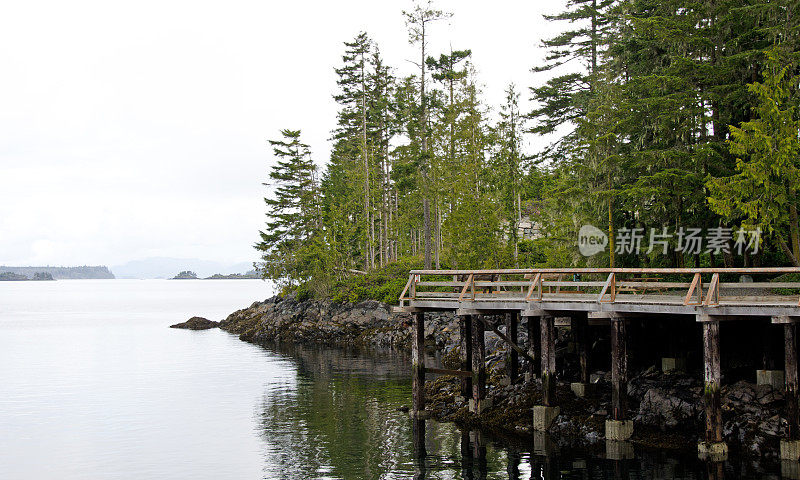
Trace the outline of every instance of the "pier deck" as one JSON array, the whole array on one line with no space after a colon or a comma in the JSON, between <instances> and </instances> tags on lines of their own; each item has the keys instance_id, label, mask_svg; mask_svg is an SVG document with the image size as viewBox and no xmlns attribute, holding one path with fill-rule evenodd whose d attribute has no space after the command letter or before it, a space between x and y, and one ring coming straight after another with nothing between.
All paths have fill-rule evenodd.
<instances>
[{"instance_id":1,"label":"pier deck","mask_svg":"<svg viewBox=\"0 0 800 480\"><path fill-rule=\"evenodd\" d=\"M565 317L573 328L580 359L580 386L589 380L587 324L610 324L612 388L612 411L606 423L606 439L625 442L633 433L633 423L627 416L627 348L626 323L632 316L648 321L665 321L680 316L691 316L702 323L706 421L706 432L697 449L702 458L718 459L727 456L727 447L723 441L720 399L720 322L727 320L770 320L784 328L788 437L781 445L783 459L796 461L800 455L800 410L797 406L797 366L796 323L800 321L800 281L779 277L786 274L800 274L800 268L786 267L760 268L607 268L523 269L471 270L412 270L395 312L412 313L413 413L424 418L424 385L426 373L460 376L462 396L470 397L470 409L478 414L488 406L485 399L485 360L484 331L493 331L510 346L507 361L509 381L515 381L519 371L517 363L520 356L528 359L533 379L537 360L541 365L540 376L543 392L543 405L534 407L533 429L546 430L558 412L554 394L556 381L554 317ZM424 335L424 316L427 311L453 311L459 318L462 366L460 370L428 369L423 363ZM520 347L517 336L519 317L527 317L529 345L527 351ZM504 315L504 321L494 322L485 316Z\"/></svg>"}]
</instances>

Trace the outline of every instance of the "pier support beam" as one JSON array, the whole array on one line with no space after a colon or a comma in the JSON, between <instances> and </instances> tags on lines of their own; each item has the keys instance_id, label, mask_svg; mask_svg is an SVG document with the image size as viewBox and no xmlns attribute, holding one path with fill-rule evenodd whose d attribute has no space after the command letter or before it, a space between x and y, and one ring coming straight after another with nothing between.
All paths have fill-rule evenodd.
<instances>
[{"instance_id":1,"label":"pier support beam","mask_svg":"<svg viewBox=\"0 0 800 480\"><path fill-rule=\"evenodd\" d=\"M425 408L425 375L424 352L424 312L415 312L412 316L412 414L418 418Z\"/></svg>"},{"instance_id":2,"label":"pier support beam","mask_svg":"<svg viewBox=\"0 0 800 480\"><path fill-rule=\"evenodd\" d=\"M541 363L541 371L543 395L542 403L546 406L554 406L555 398L556 377L555 338L554 317L550 315L544 315L540 317Z\"/></svg>"},{"instance_id":3,"label":"pier support beam","mask_svg":"<svg viewBox=\"0 0 800 480\"><path fill-rule=\"evenodd\" d=\"M484 410L490 406L485 398L485 384L486 380L485 363L485 332L483 322L478 319L473 319L471 327L472 333L472 398L470 402L470 411L480 414Z\"/></svg>"},{"instance_id":4,"label":"pier support beam","mask_svg":"<svg viewBox=\"0 0 800 480\"><path fill-rule=\"evenodd\" d=\"M537 351L537 342L540 338L540 321L539 317L533 316L528 316L527 320L528 342L529 340L528 354L534 361L529 362L529 370L526 374L526 381L531 381L538 376L539 366L535 360L539 357Z\"/></svg>"},{"instance_id":5,"label":"pier support beam","mask_svg":"<svg viewBox=\"0 0 800 480\"><path fill-rule=\"evenodd\" d=\"M519 356L516 350L509 348L506 357L506 370L510 385L516 381L518 374L518 370ZM505 334L516 344L518 344L518 320L519 316L518 312L510 312L505 315Z\"/></svg>"},{"instance_id":6,"label":"pier support beam","mask_svg":"<svg viewBox=\"0 0 800 480\"><path fill-rule=\"evenodd\" d=\"M547 430L560 412L559 408L555 404L556 373L555 356L555 336L554 317L551 315L541 315L540 321L541 363L542 393L542 405L534 406L533 415L533 424L534 430L543 431Z\"/></svg>"},{"instance_id":7,"label":"pier support beam","mask_svg":"<svg viewBox=\"0 0 800 480\"><path fill-rule=\"evenodd\" d=\"M703 325L704 380L705 432L705 439L698 444L698 454L701 459L713 461L722 461L726 459L728 451L726 444L723 440L721 402L720 396L721 382L720 347L719 335L720 323L718 318L703 316L699 318Z\"/></svg>"},{"instance_id":8,"label":"pier support beam","mask_svg":"<svg viewBox=\"0 0 800 480\"><path fill-rule=\"evenodd\" d=\"M785 371L785 394L787 426L786 437L780 441L780 455L782 460L796 461L800 460L800 409L798 405L798 377L797 354L797 325L792 318L784 317L785 321L783 325L784 331Z\"/></svg>"},{"instance_id":9,"label":"pier support beam","mask_svg":"<svg viewBox=\"0 0 800 480\"><path fill-rule=\"evenodd\" d=\"M472 317L469 315L460 315L458 319L459 321L461 368L462 370L472 372L472 342L471 338L472 332ZM472 393L472 377L461 377L461 396L465 399L471 398Z\"/></svg>"},{"instance_id":10,"label":"pier support beam","mask_svg":"<svg viewBox=\"0 0 800 480\"><path fill-rule=\"evenodd\" d=\"M626 336L625 319L621 317L610 317L611 335L611 362L612 384L612 401L611 405L612 413L611 419L606 420L605 429L606 439L620 441L628 440L632 436L633 430L633 421L627 419L627 359Z\"/></svg>"},{"instance_id":11,"label":"pier support beam","mask_svg":"<svg viewBox=\"0 0 800 480\"><path fill-rule=\"evenodd\" d=\"M591 385L589 382L589 366L588 355L589 351L588 340L588 317L584 314L579 313L572 317L572 329L579 362L580 373L579 374L579 381L571 384L571 388L574 394L578 397L584 397L590 394Z\"/></svg>"}]
</instances>

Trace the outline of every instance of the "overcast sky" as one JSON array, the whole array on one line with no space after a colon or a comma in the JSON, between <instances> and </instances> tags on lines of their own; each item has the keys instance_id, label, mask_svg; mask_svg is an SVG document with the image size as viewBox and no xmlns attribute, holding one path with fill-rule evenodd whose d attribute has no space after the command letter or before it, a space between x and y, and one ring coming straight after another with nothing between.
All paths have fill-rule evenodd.
<instances>
[{"instance_id":1,"label":"overcast sky","mask_svg":"<svg viewBox=\"0 0 800 480\"><path fill-rule=\"evenodd\" d=\"M114 265L151 256L192 257L228 263L256 260L253 245L264 222L263 185L272 158L266 140L285 127L302 129L319 165L327 162L329 134L336 116L334 66L338 66L344 43L364 29L379 45L398 76L412 72L416 51L409 45L401 10L411 8L411 1L176 1L30 1L4 2L0 23L0 264L21 265ZM541 60L540 39L550 36L555 29L540 16L560 10L562 1L441 1L436 5L455 14L432 31L431 53L471 47L488 102L500 105L506 85L513 81L525 91L536 79L528 70Z\"/></svg>"}]
</instances>

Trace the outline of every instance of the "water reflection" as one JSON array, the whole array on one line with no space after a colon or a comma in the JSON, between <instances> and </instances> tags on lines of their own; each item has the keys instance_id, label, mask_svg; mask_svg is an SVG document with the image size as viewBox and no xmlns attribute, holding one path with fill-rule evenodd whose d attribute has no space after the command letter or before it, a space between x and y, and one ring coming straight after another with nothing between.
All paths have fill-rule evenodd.
<instances>
[{"instance_id":1,"label":"water reflection","mask_svg":"<svg viewBox=\"0 0 800 480\"><path fill-rule=\"evenodd\" d=\"M622 479L717 480L737 478L780 478L781 465L777 463L754 463L737 460L714 464L701 462L689 451L685 454L639 451L629 443L601 444L588 451L560 445L546 434L539 434L526 441L499 441L477 431L461 431L456 426L423 419L413 419L402 408L410 404L410 367L403 356L388 353L376 356L362 356L348 351L292 346L274 346L269 349L284 356L296 365L297 377L265 392L258 414L259 432L266 444L264 478L423 479Z\"/></svg>"}]
</instances>

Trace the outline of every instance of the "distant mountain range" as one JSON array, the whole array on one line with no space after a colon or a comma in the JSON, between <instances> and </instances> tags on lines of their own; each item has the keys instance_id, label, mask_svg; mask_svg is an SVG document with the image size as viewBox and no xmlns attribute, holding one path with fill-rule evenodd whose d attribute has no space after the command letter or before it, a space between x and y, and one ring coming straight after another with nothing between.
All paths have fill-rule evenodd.
<instances>
[{"instance_id":1,"label":"distant mountain range","mask_svg":"<svg viewBox=\"0 0 800 480\"><path fill-rule=\"evenodd\" d=\"M208 277L215 274L225 275L248 272L253 269L252 263L244 262L233 264L223 264L223 263L190 258L153 257L144 259L131 261L111 268L117 278L132 278L141 279L164 278L172 278L181 271L193 271L200 277Z\"/></svg>"},{"instance_id":2,"label":"distant mountain range","mask_svg":"<svg viewBox=\"0 0 800 480\"><path fill-rule=\"evenodd\" d=\"M11 273L17 275L22 275L32 279L36 273L42 273L51 275L53 279L111 279L115 278L114 274L105 266L56 267L49 266L33 267L22 267L0 266L0 273Z\"/></svg>"}]
</instances>

